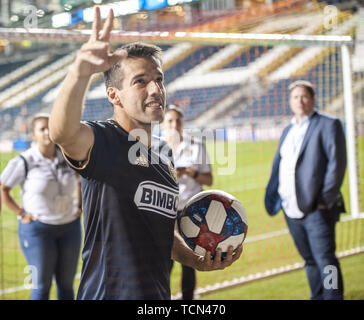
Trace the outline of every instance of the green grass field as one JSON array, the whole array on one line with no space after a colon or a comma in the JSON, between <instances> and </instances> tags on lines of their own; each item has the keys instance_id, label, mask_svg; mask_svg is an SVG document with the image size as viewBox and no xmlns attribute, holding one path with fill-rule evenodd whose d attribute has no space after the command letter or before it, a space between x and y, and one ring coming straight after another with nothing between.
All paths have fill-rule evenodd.
<instances>
[{"instance_id":1,"label":"green grass field","mask_svg":"<svg viewBox=\"0 0 364 320\"><path fill-rule=\"evenodd\" d=\"M230 193L240 199L247 212L249 223L248 235L244 247L244 251L240 259L228 269L222 271L206 272L198 272L197 276L198 280L197 287L204 287L216 283L292 264L302 262L287 231L284 219L281 213L272 218L266 214L263 204L264 190L270 174L271 164L277 145L276 141L242 143L236 144L236 150L230 149L224 144L217 146L208 145L208 150L211 158L215 160L213 165L214 175L213 189L220 189ZM17 233L17 221L15 217L7 208L3 208L0 220L0 293L0 299L29 299L29 291L20 289L28 275L24 270L26 263L19 247ZM207 295L201 296L201 299L307 299L309 294L304 271L301 270L246 284ZM347 294L346 299L363 299L363 254L342 259L345 287L350 289ZM341 221L337 226L337 253L353 248L364 246L364 219ZM362 212L364 201L364 139L360 138L358 142L358 163ZM180 265L176 263L171 276L171 286L173 295L180 291ZM15 154L0 154L0 171L4 168L6 164ZM348 182L346 176L342 189L347 208L349 208L349 197ZM233 162L236 162L235 169L228 174L222 174L221 169L227 169L229 163L234 168ZM221 153L223 149L226 157L230 154L230 162L227 164ZM15 188L14 193L15 197L19 200L19 188ZM51 296L55 300L55 291L53 287ZM75 280L75 289L78 285L79 279ZM81 261L78 269L81 270Z\"/></svg>"},{"instance_id":2,"label":"green grass field","mask_svg":"<svg viewBox=\"0 0 364 320\"><path fill-rule=\"evenodd\" d=\"M297 300L308 299L310 292L305 272L302 268L301 270L291 272L281 275L272 277L268 279L257 280L253 282L227 289L201 296L199 299L204 300ZM344 278L345 296L345 300L364 300L364 254L360 254L355 256L347 257L340 259L340 262Z\"/></svg>"}]
</instances>

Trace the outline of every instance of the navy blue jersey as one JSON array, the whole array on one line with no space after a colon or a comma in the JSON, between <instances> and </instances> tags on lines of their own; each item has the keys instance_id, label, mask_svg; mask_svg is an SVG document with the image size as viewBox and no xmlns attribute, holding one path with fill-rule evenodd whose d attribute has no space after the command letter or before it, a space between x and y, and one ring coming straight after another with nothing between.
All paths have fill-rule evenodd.
<instances>
[{"instance_id":1,"label":"navy blue jersey","mask_svg":"<svg viewBox=\"0 0 364 320\"><path fill-rule=\"evenodd\" d=\"M174 226L178 203L178 190L173 163L165 155L166 151L170 155L169 149L158 140L154 140L151 149L136 141L114 121L110 120L105 122L88 122L94 131L95 139L87 164L77 170L82 177L82 189L85 235L85 241L82 255L83 261L81 279L77 299L170 299L169 269L173 239ZM75 162L69 159L74 166Z\"/></svg>"}]
</instances>

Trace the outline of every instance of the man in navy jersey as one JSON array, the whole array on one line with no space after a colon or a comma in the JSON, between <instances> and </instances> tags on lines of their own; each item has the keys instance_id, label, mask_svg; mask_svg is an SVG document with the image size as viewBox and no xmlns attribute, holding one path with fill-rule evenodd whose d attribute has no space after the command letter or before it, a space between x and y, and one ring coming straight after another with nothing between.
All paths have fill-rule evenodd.
<instances>
[{"instance_id":1,"label":"man in navy jersey","mask_svg":"<svg viewBox=\"0 0 364 320\"><path fill-rule=\"evenodd\" d=\"M178 203L178 190L173 163L167 155L171 155L167 147L152 137L152 123L163 121L166 96L161 65L161 50L157 46L138 43L126 45L110 54L109 43L113 14L111 10L102 28L99 8L96 8L92 34L88 42L82 46L64 81L53 108L50 120L50 136L61 148L67 161L82 177L82 184L85 236L82 271L78 299L170 299L169 266L171 258L181 263L202 271L222 269L229 266L240 257L242 250L241 245L234 254L230 246L226 259L222 260L220 250L212 260L210 251L203 258L188 248L178 234L173 232ZM104 72L108 99L113 106L114 113L113 120L105 121L81 122L82 106L91 76L99 72Z\"/></svg>"}]
</instances>

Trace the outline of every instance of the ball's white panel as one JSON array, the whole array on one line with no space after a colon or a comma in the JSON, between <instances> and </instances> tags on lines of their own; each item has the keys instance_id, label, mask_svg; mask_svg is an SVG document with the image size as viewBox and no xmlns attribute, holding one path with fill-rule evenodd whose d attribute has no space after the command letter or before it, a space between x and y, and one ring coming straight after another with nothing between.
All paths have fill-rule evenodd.
<instances>
[{"instance_id":1,"label":"ball's white panel","mask_svg":"<svg viewBox=\"0 0 364 320\"><path fill-rule=\"evenodd\" d=\"M206 250L204 248L197 245L196 246L194 250L194 252L195 252L200 255L204 256L206 252Z\"/></svg>"},{"instance_id":2,"label":"ball's white panel","mask_svg":"<svg viewBox=\"0 0 364 320\"><path fill-rule=\"evenodd\" d=\"M234 200L231 205L234 210L239 213L240 216L243 222L247 225L248 225L248 221L246 213L244 208L241 203L237 200Z\"/></svg>"},{"instance_id":3,"label":"ball's white panel","mask_svg":"<svg viewBox=\"0 0 364 320\"><path fill-rule=\"evenodd\" d=\"M195 224L192 221L189 217L185 216L186 217L182 217L180 223L180 227L182 231L186 237L191 238L197 237L200 231L200 228Z\"/></svg>"},{"instance_id":4,"label":"ball's white panel","mask_svg":"<svg viewBox=\"0 0 364 320\"><path fill-rule=\"evenodd\" d=\"M227 252L229 246L232 245L235 250L237 246L243 242L245 235L244 233L234 236L231 236L223 241L220 242L217 246L217 248L221 248L222 250L222 252Z\"/></svg>"},{"instance_id":5,"label":"ball's white panel","mask_svg":"<svg viewBox=\"0 0 364 320\"><path fill-rule=\"evenodd\" d=\"M228 193L221 190L205 190L207 191L202 191L190 198L188 202L186 203L185 208L195 202L209 195L214 194L220 195L231 199L232 200L237 200L237 199Z\"/></svg>"},{"instance_id":6,"label":"ball's white panel","mask_svg":"<svg viewBox=\"0 0 364 320\"><path fill-rule=\"evenodd\" d=\"M209 230L215 233L219 234L221 231L224 225L226 218L226 211L222 203L218 201L214 200L212 200L210 204L207 212L205 217Z\"/></svg>"},{"instance_id":7,"label":"ball's white panel","mask_svg":"<svg viewBox=\"0 0 364 320\"><path fill-rule=\"evenodd\" d=\"M193 203L203 198L207 195L207 191L204 191L200 192L189 199L185 206L185 208L189 206Z\"/></svg>"},{"instance_id":8,"label":"ball's white panel","mask_svg":"<svg viewBox=\"0 0 364 320\"><path fill-rule=\"evenodd\" d=\"M199 215L195 214L193 216L197 221L202 222L202 219Z\"/></svg>"}]
</instances>

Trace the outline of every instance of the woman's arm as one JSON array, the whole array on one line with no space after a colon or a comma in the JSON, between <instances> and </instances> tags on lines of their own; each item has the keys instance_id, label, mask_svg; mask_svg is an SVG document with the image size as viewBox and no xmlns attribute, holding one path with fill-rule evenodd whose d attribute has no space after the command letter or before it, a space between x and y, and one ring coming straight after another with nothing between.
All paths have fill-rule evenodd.
<instances>
[{"instance_id":1,"label":"woman's arm","mask_svg":"<svg viewBox=\"0 0 364 320\"><path fill-rule=\"evenodd\" d=\"M23 223L28 223L36 219L29 213L25 212L23 208L22 208L18 205L13 197L10 192L11 188L7 186L2 183L1 186L1 196L5 205L20 218Z\"/></svg>"}]
</instances>

